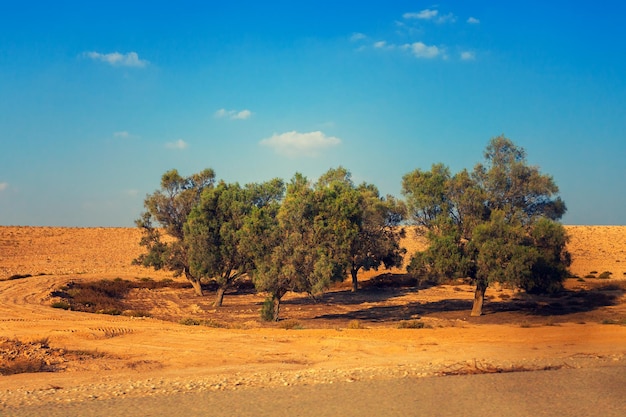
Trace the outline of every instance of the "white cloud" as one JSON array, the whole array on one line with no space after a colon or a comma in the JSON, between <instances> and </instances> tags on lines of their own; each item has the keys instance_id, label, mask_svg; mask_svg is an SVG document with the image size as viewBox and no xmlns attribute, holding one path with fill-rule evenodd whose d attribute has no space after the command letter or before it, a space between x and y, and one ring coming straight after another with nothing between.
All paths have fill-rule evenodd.
<instances>
[{"instance_id":1,"label":"white cloud","mask_svg":"<svg viewBox=\"0 0 626 417\"><path fill-rule=\"evenodd\" d=\"M227 110L223 108L215 112L214 115L217 118L228 118L232 120L245 120L251 117L253 113L249 110L245 109L240 111L234 110Z\"/></svg>"},{"instance_id":2,"label":"white cloud","mask_svg":"<svg viewBox=\"0 0 626 417\"><path fill-rule=\"evenodd\" d=\"M252 114L252 112L246 109L239 112L230 117L233 119L240 120L244 120L249 118Z\"/></svg>"},{"instance_id":3,"label":"white cloud","mask_svg":"<svg viewBox=\"0 0 626 417\"><path fill-rule=\"evenodd\" d=\"M412 19L429 20L435 18L438 14L438 10L429 9L425 9L419 12L413 12L405 13L403 14L403 18L408 19Z\"/></svg>"},{"instance_id":4,"label":"white cloud","mask_svg":"<svg viewBox=\"0 0 626 417\"><path fill-rule=\"evenodd\" d=\"M470 60L474 60L475 58L475 53L471 51L462 51L460 55L461 60L467 61Z\"/></svg>"},{"instance_id":5,"label":"white cloud","mask_svg":"<svg viewBox=\"0 0 626 417\"><path fill-rule=\"evenodd\" d=\"M178 139L177 141L171 142L166 143L166 147L170 149L182 150L187 148L188 144L183 140L182 139Z\"/></svg>"},{"instance_id":6,"label":"white cloud","mask_svg":"<svg viewBox=\"0 0 626 417\"><path fill-rule=\"evenodd\" d=\"M119 138L124 138L122 139L130 138L131 136L131 134L129 132L125 131L117 131L119 132L114 132L114 137Z\"/></svg>"},{"instance_id":7,"label":"white cloud","mask_svg":"<svg viewBox=\"0 0 626 417\"><path fill-rule=\"evenodd\" d=\"M373 44L374 47L378 49L384 48L387 44L386 41L378 41Z\"/></svg>"},{"instance_id":8,"label":"white cloud","mask_svg":"<svg viewBox=\"0 0 626 417\"><path fill-rule=\"evenodd\" d=\"M470 17L467 19L467 23L472 24L479 24L480 22L480 20L476 18L472 17Z\"/></svg>"},{"instance_id":9,"label":"white cloud","mask_svg":"<svg viewBox=\"0 0 626 417\"><path fill-rule=\"evenodd\" d=\"M9 184L6 182L0 182L0 192L5 190L8 189Z\"/></svg>"},{"instance_id":10,"label":"white cloud","mask_svg":"<svg viewBox=\"0 0 626 417\"><path fill-rule=\"evenodd\" d=\"M350 41L355 42L366 39L367 37L365 34L357 32L356 32L352 34L350 38Z\"/></svg>"},{"instance_id":11,"label":"white cloud","mask_svg":"<svg viewBox=\"0 0 626 417\"><path fill-rule=\"evenodd\" d=\"M438 17L435 21L440 24L448 22L452 23L456 22L456 18L457 19L455 15L451 13L446 14L448 15L443 15Z\"/></svg>"},{"instance_id":12,"label":"white cloud","mask_svg":"<svg viewBox=\"0 0 626 417\"><path fill-rule=\"evenodd\" d=\"M139 58L137 52L131 52L124 54L117 52L110 53L104 54L97 52L94 51L90 52L85 52L83 55L93 60L100 61L107 63L113 66L118 66L135 67L142 68L146 66L149 62L147 60L143 60Z\"/></svg>"},{"instance_id":13,"label":"white cloud","mask_svg":"<svg viewBox=\"0 0 626 417\"><path fill-rule=\"evenodd\" d=\"M139 190L135 189L126 189L128 190L124 190L124 194L130 197L135 197L139 195Z\"/></svg>"},{"instance_id":14,"label":"white cloud","mask_svg":"<svg viewBox=\"0 0 626 417\"><path fill-rule=\"evenodd\" d=\"M323 132L319 131L305 133L301 133L294 131L279 134L275 134L269 138L261 140L260 144L274 149L277 153L291 157L302 156L308 156L313 157L318 156L322 150L336 146L342 142L339 138L331 136L326 136Z\"/></svg>"},{"instance_id":15,"label":"white cloud","mask_svg":"<svg viewBox=\"0 0 626 417\"><path fill-rule=\"evenodd\" d=\"M414 42L416 43L402 45L404 49L408 49L415 57L420 58L425 58L430 59L435 58L442 53L441 49L433 45L429 46L421 42Z\"/></svg>"},{"instance_id":16,"label":"white cloud","mask_svg":"<svg viewBox=\"0 0 626 417\"><path fill-rule=\"evenodd\" d=\"M419 12L411 12L403 14L403 18L408 20L410 19L427 20L431 20L437 23L456 22L456 16L451 13L444 15L440 15L438 10L434 9L425 9Z\"/></svg>"}]
</instances>

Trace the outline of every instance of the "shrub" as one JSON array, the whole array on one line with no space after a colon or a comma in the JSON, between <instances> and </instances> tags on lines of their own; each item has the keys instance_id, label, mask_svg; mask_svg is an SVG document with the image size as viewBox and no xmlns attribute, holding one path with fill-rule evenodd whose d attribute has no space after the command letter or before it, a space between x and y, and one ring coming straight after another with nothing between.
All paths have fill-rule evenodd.
<instances>
[{"instance_id":1,"label":"shrub","mask_svg":"<svg viewBox=\"0 0 626 417\"><path fill-rule=\"evenodd\" d=\"M212 319L206 319L208 320L203 320L201 323L201 325L214 328L228 328L228 325L225 323L219 322Z\"/></svg>"},{"instance_id":2,"label":"shrub","mask_svg":"<svg viewBox=\"0 0 626 417\"><path fill-rule=\"evenodd\" d=\"M151 317L151 314L148 312L137 310L127 310L123 312L122 315L129 317Z\"/></svg>"},{"instance_id":3,"label":"shrub","mask_svg":"<svg viewBox=\"0 0 626 417\"><path fill-rule=\"evenodd\" d=\"M52 308L56 308L60 309L69 310L70 308L70 304L64 301L56 301L58 302L53 302L51 305Z\"/></svg>"},{"instance_id":4,"label":"shrub","mask_svg":"<svg viewBox=\"0 0 626 417\"><path fill-rule=\"evenodd\" d=\"M422 329L426 327L425 323L421 321L417 320L404 320L399 322L397 328L400 329Z\"/></svg>"},{"instance_id":5,"label":"shrub","mask_svg":"<svg viewBox=\"0 0 626 417\"><path fill-rule=\"evenodd\" d=\"M596 275L592 274L588 274L583 278L596 278Z\"/></svg>"},{"instance_id":6,"label":"shrub","mask_svg":"<svg viewBox=\"0 0 626 417\"><path fill-rule=\"evenodd\" d=\"M179 324L190 326L198 326L201 324L200 320L199 320L192 318L184 318L179 321Z\"/></svg>"},{"instance_id":7,"label":"shrub","mask_svg":"<svg viewBox=\"0 0 626 417\"><path fill-rule=\"evenodd\" d=\"M352 320L348 323L347 328L350 329L363 329L366 327L358 320Z\"/></svg>"},{"instance_id":8,"label":"shrub","mask_svg":"<svg viewBox=\"0 0 626 417\"><path fill-rule=\"evenodd\" d=\"M599 276L599 278L604 279L609 279L611 277L612 273L613 272L607 271L603 271Z\"/></svg>"},{"instance_id":9,"label":"shrub","mask_svg":"<svg viewBox=\"0 0 626 417\"><path fill-rule=\"evenodd\" d=\"M264 301L261 307L260 315L262 320L267 322L274 321L273 306L273 300L271 296L268 296Z\"/></svg>"},{"instance_id":10,"label":"shrub","mask_svg":"<svg viewBox=\"0 0 626 417\"><path fill-rule=\"evenodd\" d=\"M280 322L280 323L279 327L284 329L287 330L299 330L304 329L302 325L299 321L295 320L287 320Z\"/></svg>"}]
</instances>

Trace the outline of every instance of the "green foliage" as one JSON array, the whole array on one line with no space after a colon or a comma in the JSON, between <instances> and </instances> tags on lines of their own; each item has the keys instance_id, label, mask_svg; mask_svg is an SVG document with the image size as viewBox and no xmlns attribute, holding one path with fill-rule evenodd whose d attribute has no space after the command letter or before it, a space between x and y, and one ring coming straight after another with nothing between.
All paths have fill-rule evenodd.
<instances>
[{"instance_id":1,"label":"green foliage","mask_svg":"<svg viewBox=\"0 0 626 417\"><path fill-rule=\"evenodd\" d=\"M191 211L184 226L184 238L191 275L214 280L220 289L214 305L221 306L224 291L232 285L236 279L253 269L253 262L245 239L252 239L256 237L245 234L244 227L253 210L277 203L282 197L284 188L281 180L274 180L267 183L249 185L242 187L237 184L228 184L221 182L215 187L205 189L198 204Z\"/></svg>"},{"instance_id":2,"label":"green foliage","mask_svg":"<svg viewBox=\"0 0 626 417\"><path fill-rule=\"evenodd\" d=\"M277 320L281 297L288 291L306 292L314 295L322 292L333 282L343 280L350 265L352 244L358 235L361 222L360 211L360 194L351 185L346 170L330 170L313 186L302 174L296 174L288 185L284 199L280 206L273 205L253 211L244 229L248 236L248 246L254 260L255 268L252 275L257 290L269 293L271 297L273 320Z\"/></svg>"},{"instance_id":3,"label":"green foliage","mask_svg":"<svg viewBox=\"0 0 626 417\"><path fill-rule=\"evenodd\" d=\"M184 234L183 227L192 209L197 205L204 190L213 187L215 174L210 168L188 177L181 177L176 169L165 172L161 179L161 189L146 197L144 203L145 211L135 223L144 232L140 244L146 248L147 252L135 259L133 263L149 267L171 270L176 276L183 275L193 284L196 293L202 294L200 279L190 272L187 256L187 248L184 242ZM158 226L162 228L169 237L167 241L163 239Z\"/></svg>"},{"instance_id":4,"label":"green foliage","mask_svg":"<svg viewBox=\"0 0 626 417\"><path fill-rule=\"evenodd\" d=\"M612 272L608 271L603 271L599 276L600 279L607 279L611 278Z\"/></svg>"},{"instance_id":5,"label":"green foliage","mask_svg":"<svg viewBox=\"0 0 626 417\"><path fill-rule=\"evenodd\" d=\"M70 305L70 304L64 301L56 301L58 302L53 302L51 305L52 308L56 308L65 310L69 310L71 306Z\"/></svg>"},{"instance_id":6,"label":"green foliage","mask_svg":"<svg viewBox=\"0 0 626 417\"><path fill-rule=\"evenodd\" d=\"M386 269L401 266L406 249L400 247L400 239L405 236L405 230L400 226L404 220L406 211L405 205L391 196L381 197L378 190L374 185L364 183L355 188L360 197L358 232L352 243L350 251L350 270L354 291L358 289L357 276L360 269L367 271L372 269L377 270L382 266Z\"/></svg>"},{"instance_id":7,"label":"green foliage","mask_svg":"<svg viewBox=\"0 0 626 417\"><path fill-rule=\"evenodd\" d=\"M430 171L415 170L403 177L403 193L406 197L409 216L420 232L426 235L430 244L427 250L416 254L411 260L407 271L421 279L440 280L468 276L478 285L472 314L481 314L485 291L489 284L495 282L508 283L532 292L553 292L558 290L567 275L570 257L565 248L567 237L563 226L556 222L565 212L565 204L556 196L558 188L551 177L540 173L539 168L527 165L525 151L502 135L491 140L485 151L485 164L478 164L471 173L464 170L452 176L447 167L440 164L433 165Z\"/></svg>"},{"instance_id":8,"label":"green foliage","mask_svg":"<svg viewBox=\"0 0 626 417\"><path fill-rule=\"evenodd\" d=\"M268 296L262 304L260 311L261 319L268 322L278 320L274 316L274 299L272 296Z\"/></svg>"}]
</instances>

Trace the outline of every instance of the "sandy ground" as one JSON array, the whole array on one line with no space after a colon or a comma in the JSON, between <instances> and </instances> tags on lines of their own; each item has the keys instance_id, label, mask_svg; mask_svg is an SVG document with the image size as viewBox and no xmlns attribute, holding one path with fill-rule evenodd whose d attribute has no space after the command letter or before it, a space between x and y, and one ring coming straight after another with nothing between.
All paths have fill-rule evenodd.
<instances>
[{"instance_id":1,"label":"sandy ground","mask_svg":"<svg viewBox=\"0 0 626 417\"><path fill-rule=\"evenodd\" d=\"M132 280L149 277L158 280L172 276L165 272L156 272L129 264L141 252L138 229L0 227L0 280L19 274L33 276L0 281L0 338L36 342L56 372L0 376L0 404L7 409L21 405L103 400L108 398L148 396L174 392L232 390L260 387L324 384L350 381L422 377L460 373L502 372L520 370L622 366L626 365L626 227L570 226L570 250L573 256L572 272L580 277L595 272L611 271L611 279L570 279L566 284L568 291L556 298L531 297L506 288L495 287L488 290L484 317L469 318L473 288L462 282L417 290L409 285L393 284L406 280L399 269L390 273L372 272L363 275L364 289L352 295L347 282L333 288L318 302L294 293L286 296L280 324L261 323L258 312L263 296L245 289L227 293L224 309L212 309L210 297L195 297L190 289L133 290L128 299L134 309L150 312L150 319L73 312L51 308L52 292L71 281L121 278ZM187 317L207 320L219 327L181 325L177 322ZM399 329L399 322L419 319L427 329ZM421 242L409 237L405 243L410 251L420 247Z\"/></svg>"}]
</instances>

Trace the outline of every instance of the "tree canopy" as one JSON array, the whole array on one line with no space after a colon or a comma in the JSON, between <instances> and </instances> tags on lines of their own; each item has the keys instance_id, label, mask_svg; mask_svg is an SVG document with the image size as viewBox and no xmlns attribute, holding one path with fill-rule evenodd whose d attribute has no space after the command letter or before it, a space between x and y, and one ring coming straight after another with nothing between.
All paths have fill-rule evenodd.
<instances>
[{"instance_id":1,"label":"tree canopy","mask_svg":"<svg viewBox=\"0 0 626 417\"><path fill-rule=\"evenodd\" d=\"M163 174L161 180L161 188L146 197L144 204L145 210L135 224L144 231L140 244L146 247L147 253L142 254L133 262L157 269L167 269L173 271L175 275L184 275L189 280L197 294L202 295L200 278L192 273L190 269L187 254L187 248L184 242L184 225L192 209L197 205L204 190L212 188L215 180L215 172L211 169L207 169L187 177L183 177L174 169ZM164 241L159 226L165 231L169 238Z\"/></svg>"},{"instance_id":2,"label":"tree canopy","mask_svg":"<svg viewBox=\"0 0 626 417\"><path fill-rule=\"evenodd\" d=\"M490 141L484 153L485 163L476 165L472 173L464 170L454 175L442 164L434 164L430 171L415 170L403 177L403 193L406 197L410 217L420 232L426 234L430 244L428 249L413 256L408 272L433 279L468 277L477 285L472 314L481 316L485 291L490 283L497 282L515 285L530 291L554 291L560 287L570 261L566 250L567 236L562 226L557 221L566 211L565 203L557 196L558 189L552 177L541 173L537 167L528 165L525 151L503 136L498 136Z\"/></svg>"},{"instance_id":3,"label":"tree canopy","mask_svg":"<svg viewBox=\"0 0 626 417\"><path fill-rule=\"evenodd\" d=\"M254 209L260 209L281 201L284 191L284 186L281 180L276 179L263 184L250 184L243 187L236 183L230 185L221 180L218 185L204 190L199 203L191 211L184 226L184 241L187 248L190 271L195 276L214 280L219 285L214 306L218 307L222 305L224 294L234 281L250 271L254 265L244 239L255 239L255 236L245 234L244 225Z\"/></svg>"},{"instance_id":4,"label":"tree canopy","mask_svg":"<svg viewBox=\"0 0 626 417\"><path fill-rule=\"evenodd\" d=\"M280 207L271 207L267 210L258 210L251 219L247 227L251 234L263 234L263 238L251 245L255 260L254 281L258 290L270 293L270 319L278 320L281 298L289 291L306 292L313 296L320 293L329 286L331 282L343 280L349 263L351 245L358 232L359 212L359 194L340 180L323 178L313 186L306 177L297 173L287 186L285 197Z\"/></svg>"}]
</instances>

